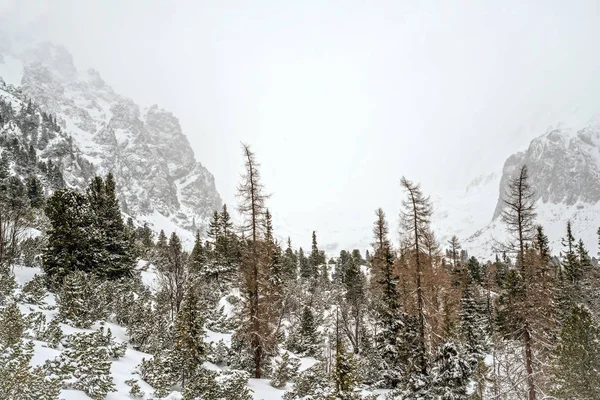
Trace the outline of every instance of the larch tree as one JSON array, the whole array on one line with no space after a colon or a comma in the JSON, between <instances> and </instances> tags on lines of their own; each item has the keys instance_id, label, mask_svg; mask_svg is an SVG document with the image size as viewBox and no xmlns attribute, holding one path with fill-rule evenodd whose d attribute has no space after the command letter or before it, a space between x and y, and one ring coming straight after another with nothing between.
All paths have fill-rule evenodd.
<instances>
[{"instance_id":1,"label":"larch tree","mask_svg":"<svg viewBox=\"0 0 600 400\"><path fill-rule=\"evenodd\" d=\"M425 322L424 305L423 282L423 270L425 266L425 260L427 248L426 240L430 229L430 219L432 212L432 205L429 197L425 197L422 192L419 184L416 184L402 177L401 184L406 193L406 197L402 202L402 209L400 215L403 229L406 236L406 242L414 263L416 274L417 309L419 336L419 359L418 361L421 373L426 374L427 372Z\"/></svg>"},{"instance_id":2,"label":"larch tree","mask_svg":"<svg viewBox=\"0 0 600 400\"><path fill-rule=\"evenodd\" d=\"M240 232L245 239L242 249L242 264L241 269L242 291L244 298L243 325L240 333L246 343L250 344L254 368L254 374L255 378L261 378L265 359L272 350L272 315L270 315L271 308L266 299L269 290L268 265L265 248L265 202L269 196L264 193L264 187L261 181L259 167L254 154L248 145L242 144L245 171L237 188L239 201L238 210L242 217L242 222L239 228Z\"/></svg>"},{"instance_id":3,"label":"larch tree","mask_svg":"<svg viewBox=\"0 0 600 400\"><path fill-rule=\"evenodd\" d=\"M535 209L535 195L529 181L528 168L524 164L513 178L509 180L504 199L504 209L500 217L506 225L511 238L507 244L510 249L517 252L517 266L519 270L522 287L526 287L528 283L524 280L530 274L526 260L526 249L531 243L535 235L536 226L534 222L536 216ZM522 334L525 351L525 365L527 377L528 400L536 400L536 388L534 380L532 334L529 319L525 317L522 320Z\"/></svg>"}]
</instances>

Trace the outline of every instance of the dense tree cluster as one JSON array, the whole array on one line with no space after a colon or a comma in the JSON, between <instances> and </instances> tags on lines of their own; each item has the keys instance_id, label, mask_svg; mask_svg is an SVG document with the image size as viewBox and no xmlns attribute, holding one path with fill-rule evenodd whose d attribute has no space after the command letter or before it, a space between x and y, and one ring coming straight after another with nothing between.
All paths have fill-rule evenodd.
<instances>
[{"instance_id":1,"label":"dense tree cluster","mask_svg":"<svg viewBox=\"0 0 600 400\"><path fill-rule=\"evenodd\" d=\"M361 399L369 389L387 389L389 398L430 400L487 399L597 399L600 395L600 324L600 271L570 222L566 224L562 252L552 255L543 227L536 223L535 203L526 166L508 183L502 220L510 237L490 262L471 257L454 235L443 249L431 228L432 204L419 185L402 177L401 237L397 245L392 243L384 210L375 210L372 248L364 255L357 249L344 250L328 260L313 231L309 252L278 241L255 154L243 145L244 170L238 189L240 224L234 224L227 205L214 212L207 233L197 231L189 253L177 233L153 232L151 226L123 219L113 175L92 178L85 193L56 185L49 197L44 196L49 187L43 179L21 182L0 167L0 212L5 222L0 231L0 397L56 399L61 388L82 390L92 399L102 399L117 388L110 373L111 362L126 355L128 345L148 354L137 368L138 378L125 381L132 398L144 398L148 383L155 398L167 397L173 391L180 391L184 399L252 399L247 383L250 377L268 379L274 388L288 389L285 399ZM61 354L36 368L28 366L34 349L28 339L41 341ZM22 286L16 282L10 268L17 262L33 266L40 263L43 272ZM128 343L117 342L110 329L91 330L104 321L125 327ZM39 239L24 239L17 233L34 224L45 231ZM35 118L23 119L21 130L41 129ZM66 335L61 327L64 323L86 331ZM37 309L24 317L17 303ZM41 124L57 124L47 114ZM156 277L150 286L144 276ZM47 217L47 227L39 223Z\"/></svg>"}]
</instances>

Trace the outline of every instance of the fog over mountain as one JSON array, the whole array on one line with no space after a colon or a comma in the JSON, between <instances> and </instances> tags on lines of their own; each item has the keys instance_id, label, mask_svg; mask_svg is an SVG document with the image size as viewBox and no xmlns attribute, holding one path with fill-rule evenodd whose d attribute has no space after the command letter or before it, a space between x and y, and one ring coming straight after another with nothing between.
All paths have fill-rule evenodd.
<instances>
[{"instance_id":1,"label":"fog over mountain","mask_svg":"<svg viewBox=\"0 0 600 400\"><path fill-rule=\"evenodd\" d=\"M28 40L47 40L67 46L80 72L94 67L113 88L146 108L156 103L176 114L198 159L214 174L223 202L235 205L235 186L240 172L239 141L251 143L262 164L265 184L273 195L269 203L279 235L308 247L312 230L317 230L323 244L336 251L370 242L368 231L375 208L382 206L390 216L397 216L401 193L398 182L402 174L422 183L424 191L438 199L440 209L480 174L500 173L508 155L527 148L531 140L561 123L579 130L600 110L598 95L600 55L591 50L598 35L595 2L528 4L517 2L497 4L474 2L463 8L437 2L422 2L415 6L383 1L376 8L352 1L344 10L319 2L296 4L260 4L178 2L177 8L163 1L81 2L31 0L26 2L4 1L0 10L1 30Z\"/></svg>"}]
</instances>

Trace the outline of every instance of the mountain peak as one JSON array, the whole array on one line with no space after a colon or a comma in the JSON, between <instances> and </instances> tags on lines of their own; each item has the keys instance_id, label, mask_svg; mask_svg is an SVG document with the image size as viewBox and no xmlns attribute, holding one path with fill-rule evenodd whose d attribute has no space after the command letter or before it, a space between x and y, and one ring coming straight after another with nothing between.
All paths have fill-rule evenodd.
<instances>
[{"instance_id":1,"label":"mountain peak","mask_svg":"<svg viewBox=\"0 0 600 400\"><path fill-rule=\"evenodd\" d=\"M66 173L65 181L69 186L84 187L90 175L114 172L120 197L128 214L135 217L140 221L169 221L167 226L154 226L158 229L189 231L188 240L192 238L192 229L204 230L213 211L221 207L221 200L215 186L214 178L206 168L196 161L193 151L175 115L155 105L143 110L133 100L117 94L102 79L98 71L91 69L82 74L77 72L71 55L64 47L45 42L37 45L9 57L23 64L19 100L25 103L30 98L44 111L55 116L64 133L64 137L55 139L54 148L66 149L78 157L64 157L65 150L54 151L44 148L45 155L60 164ZM0 78L8 73L8 63L0 63ZM75 163L88 162L86 169L75 168ZM8 93L0 91L0 96Z\"/></svg>"}]
</instances>

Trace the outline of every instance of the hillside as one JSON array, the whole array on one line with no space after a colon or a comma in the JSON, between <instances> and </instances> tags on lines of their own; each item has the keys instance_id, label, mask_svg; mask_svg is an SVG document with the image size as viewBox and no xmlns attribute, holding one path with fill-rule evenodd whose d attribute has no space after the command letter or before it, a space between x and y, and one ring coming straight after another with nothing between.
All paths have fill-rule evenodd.
<instances>
[{"instance_id":1,"label":"hillside","mask_svg":"<svg viewBox=\"0 0 600 400\"><path fill-rule=\"evenodd\" d=\"M196 230L204 232L212 212L222 205L212 174L197 160L176 117L155 105L143 110L131 100L116 93L95 70L80 72L75 67L71 56L65 48L48 43L43 43L17 50L5 45L0 47L0 78L5 82L0 85L0 97L10 99L16 112L31 100L40 116L42 112L52 116L60 132L48 148L38 138L45 134L41 128L31 132L21 132L24 139L46 158L59 165L67 186L83 188L93 174L103 175L110 171L115 175L124 212L141 222L149 222L157 229L177 230L189 241ZM18 137L20 132L11 132Z\"/></svg>"}]
</instances>

